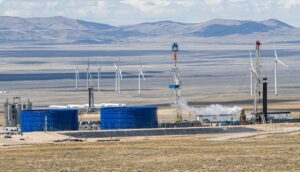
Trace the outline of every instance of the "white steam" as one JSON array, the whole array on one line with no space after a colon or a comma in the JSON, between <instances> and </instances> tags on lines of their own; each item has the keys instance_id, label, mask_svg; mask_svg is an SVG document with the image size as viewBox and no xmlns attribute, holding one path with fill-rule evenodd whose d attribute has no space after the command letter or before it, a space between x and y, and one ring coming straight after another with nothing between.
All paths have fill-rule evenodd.
<instances>
[{"instance_id":1,"label":"white steam","mask_svg":"<svg viewBox=\"0 0 300 172\"><path fill-rule=\"evenodd\" d=\"M181 98L179 101L179 105L184 109L194 114L199 115L237 115L241 113L242 108L237 106L231 107L227 107L217 104L213 104L203 108L196 108L188 105L187 101L185 99Z\"/></svg>"}]
</instances>

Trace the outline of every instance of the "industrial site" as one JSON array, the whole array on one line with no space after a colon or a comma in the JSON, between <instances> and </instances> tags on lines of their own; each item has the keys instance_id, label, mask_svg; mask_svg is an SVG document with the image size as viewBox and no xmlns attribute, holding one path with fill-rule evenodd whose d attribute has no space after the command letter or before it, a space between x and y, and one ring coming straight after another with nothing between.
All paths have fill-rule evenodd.
<instances>
[{"instance_id":1,"label":"industrial site","mask_svg":"<svg viewBox=\"0 0 300 172\"><path fill-rule=\"evenodd\" d=\"M285 1L264 3L240 1L170 1L126 0L118 2L106 1L68 1L64 4L55 0L45 4L38 1L31 3L19 1L20 7L13 2L4 0L0 3L0 171L137 171L300 171L300 57L300 23L292 17L300 4ZM255 17L247 11L235 10L246 6L255 10ZM25 6L28 13L24 13Z\"/></svg>"},{"instance_id":2,"label":"industrial site","mask_svg":"<svg viewBox=\"0 0 300 172\"><path fill-rule=\"evenodd\" d=\"M188 99L199 98L194 89L189 84L185 84L184 65L181 56L179 43L172 43L170 47L166 65L156 66L160 68L168 68L167 77L163 77L165 87L160 91L145 84L149 80L159 76L162 72L146 71L147 65L143 64L139 57L132 67L128 67L128 63L122 63L121 58L115 59L111 64L103 63L102 58L87 58L86 64L74 66L71 79L64 82L69 86L50 97L45 94L53 93L57 91L44 89L46 93L38 90L38 95L24 94L27 90L18 93L2 92L1 97L3 102L2 109L1 146L2 150L19 148L21 146L39 145L45 147L60 145L64 147L70 144L75 146L97 144L107 144L119 142L123 144L144 144L144 142L159 144L160 140L179 144L195 140L201 144L231 143L233 141L252 142L253 139L274 137L280 139L284 133L293 138L300 130L300 120L296 102L278 99L279 94L283 94L278 79L277 66L281 65L287 69L288 65L279 59L275 42L271 43L273 54L274 73L269 80L263 72L265 67L260 64L262 56L261 42L257 41L251 46L255 49L244 52L249 56L247 61L248 69L244 71L249 74L245 76L247 86L240 92L246 92L246 96L241 94L234 96L230 94L222 96L221 101L218 95L214 95L214 92L205 92L203 87L199 95L205 95L206 102L188 102ZM77 101L65 99L59 100L59 94L64 94L66 99L69 93L70 98L77 99ZM130 80L130 86L126 85L126 80ZM106 71L109 66L112 72ZM166 101L158 101L165 97ZM168 92L160 94L154 92ZM48 101L49 97L55 101ZM165 166L164 169L173 170ZM130 73L125 69L131 69ZM73 169L67 166L67 170ZM23 97L16 95L20 93ZM97 168L93 166L89 169Z\"/></svg>"}]
</instances>

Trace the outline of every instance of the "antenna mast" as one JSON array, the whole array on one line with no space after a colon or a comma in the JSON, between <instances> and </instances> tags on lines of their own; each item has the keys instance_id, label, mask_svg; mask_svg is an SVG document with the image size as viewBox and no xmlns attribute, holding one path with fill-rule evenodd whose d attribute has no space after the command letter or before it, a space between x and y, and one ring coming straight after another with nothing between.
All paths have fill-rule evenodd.
<instances>
[{"instance_id":1,"label":"antenna mast","mask_svg":"<svg viewBox=\"0 0 300 172\"><path fill-rule=\"evenodd\" d=\"M177 63L177 59L178 45L177 43L173 43L172 47L173 57L173 84L169 85L169 88L172 89L175 97L175 106L177 121L182 121L182 112L181 108L179 104L179 100L181 96L181 88L180 71Z\"/></svg>"}]
</instances>

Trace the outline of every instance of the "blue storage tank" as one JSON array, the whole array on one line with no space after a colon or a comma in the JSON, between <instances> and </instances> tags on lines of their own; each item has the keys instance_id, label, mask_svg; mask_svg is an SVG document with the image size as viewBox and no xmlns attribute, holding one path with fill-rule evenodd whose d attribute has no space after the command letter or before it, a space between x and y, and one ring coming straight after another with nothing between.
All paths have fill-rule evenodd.
<instances>
[{"instance_id":1,"label":"blue storage tank","mask_svg":"<svg viewBox=\"0 0 300 172\"><path fill-rule=\"evenodd\" d=\"M127 106L125 107L109 107L101 108L100 113L101 113L101 117L100 128L103 130L126 129L149 128L157 128L158 126L157 111L157 107L155 106Z\"/></svg>"},{"instance_id":2,"label":"blue storage tank","mask_svg":"<svg viewBox=\"0 0 300 172\"><path fill-rule=\"evenodd\" d=\"M21 111L20 118L21 133L22 132L43 131L55 131L74 130L78 130L79 126L78 121L78 110L70 109L49 109L45 110L27 110Z\"/></svg>"}]
</instances>

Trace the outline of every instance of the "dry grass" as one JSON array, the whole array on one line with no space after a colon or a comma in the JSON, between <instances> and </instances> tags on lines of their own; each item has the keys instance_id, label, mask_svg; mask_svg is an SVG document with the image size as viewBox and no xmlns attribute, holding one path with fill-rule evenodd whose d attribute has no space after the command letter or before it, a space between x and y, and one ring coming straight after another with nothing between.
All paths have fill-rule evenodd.
<instances>
[{"instance_id":1,"label":"dry grass","mask_svg":"<svg viewBox=\"0 0 300 172\"><path fill-rule=\"evenodd\" d=\"M239 141L213 142L205 141L203 137L185 137L165 138L141 141L112 142L98 143L75 143L61 144L39 145L16 148L4 148L0 149L0 171L33 171L39 169L49 171L57 171L62 169L73 171L170 171L174 170L185 171L208 171L206 170L217 171L295 171L300 170L300 133L295 134L281 135L274 135L266 137L260 137L245 139Z\"/></svg>"}]
</instances>

